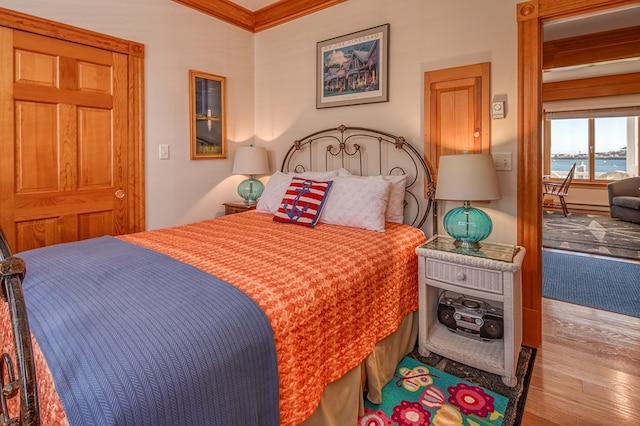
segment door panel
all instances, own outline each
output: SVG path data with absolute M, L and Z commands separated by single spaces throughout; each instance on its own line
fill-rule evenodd
M 15 122 L 13 138 L 15 153 L 13 164 L 15 181 L 10 183 L 15 190 L 10 192 L 13 217 L 9 219 L 15 228 L 16 242 L 15 252 L 37 247 L 105 235 L 115 235 L 129 232 L 127 203 L 125 197 L 117 197 L 115 193 L 125 194 L 128 175 L 127 140 L 128 134 L 127 111 L 127 55 L 13 30 L 13 65 L 15 80 L 10 82 Z
M 59 221 L 52 217 L 51 219 L 35 220 L 27 222 L 16 222 L 16 245 L 19 247 L 39 247 L 58 243 L 62 242 L 59 233 Z
M 37 85 L 45 87 L 56 87 L 57 76 L 56 55 L 28 51 L 16 48 L 14 53 L 15 59 L 16 83 L 21 83 Z
M 16 194 L 54 191 L 58 189 L 58 179 L 59 171 L 57 167 L 58 145 L 55 135 L 57 131 L 57 106 L 50 104 L 16 101 L 15 106 L 16 128 L 15 146 L 16 160 L 15 164 L 16 176 Z
M 113 151 L 111 124 L 111 111 L 101 109 L 79 108 L 77 125 L 78 131 L 78 144 L 79 162 L 78 167 L 79 189 L 114 187 L 112 169 L 113 171 L 113 163 L 111 159 Z
M 474 121 L 475 112 L 474 107 L 477 102 L 473 85 L 469 86 L 460 81 L 460 86 L 451 88 L 446 85 L 435 84 L 433 88 L 438 104 L 438 110 L 437 118 L 439 121 L 436 131 L 441 142 L 435 146 L 438 158 L 442 155 L 450 155 L 459 154 L 465 150 L 475 152 L 475 146 L 471 145 L 475 139 L 473 135 L 475 130 Z
M 104 235 L 107 235 L 114 226 L 113 215 L 113 211 L 106 211 L 104 212 L 95 212 L 78 215 L 78 227 L 79 231 L 78 240 L 92 238 Z
M 490 147 L 490 120 L 488 111 L 490 91 L 490 63 L 481 63 L 471 65 L 426 72 L 424 78 L 425 97 L 424 101 L 425 109 L 424 125 L 425 133 L 425 157 L 436 177 L 440 156 L 458 154 L 464 151 L 471 153 L 489 153 Z

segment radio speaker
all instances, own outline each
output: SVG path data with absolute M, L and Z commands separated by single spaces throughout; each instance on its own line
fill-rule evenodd
M 438 304 L 438 319 L 440 323 L 451 329 L 456 329 L 456 321 L 454 317 L 455 309 L 453 306 L 446 306 L 448 305 Z
M 502 318 L 490 315 L 483 315 L 484 324 L 480 329 L 480 337 L 490 339 L 501 339 L 503 336 L 503 322 Z

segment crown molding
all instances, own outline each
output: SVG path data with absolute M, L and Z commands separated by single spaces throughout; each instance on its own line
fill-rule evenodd
M 254 13 L 228 0 L 171 0 L 177 3 L 184 5 L 211 16 L 252 32 L 254 31 Z
M 258 32 L 321 10 L 339 4 L 348 0 L 281 0 L 277 2 L 260 9 L 255 12 L 254 17 L 255 19 L 254 32 Z
M 258 32 L 324 9 L 348 0 L 281 0 L 253 12 L 228 0 L 171 0 L 173 1 L 234 25 L 251 32 Z

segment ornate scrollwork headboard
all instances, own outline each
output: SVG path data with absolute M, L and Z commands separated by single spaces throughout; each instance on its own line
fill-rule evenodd
M 405 223 L 420 228 L 424 225 L 435 203 L 435 187 L 430 169 L 421 154 L 404 137 L 373 129 L 341 125 L 336 128 L 321 130 L 294 141 L 284 158 L 281 167 L 281 172 L 325 171 L 343 168 L 354 174 L 366 176 L 375 175 L 408 175 L 405 193 Z M 435 231 L 436 218 L 434 214 L 433 222 Z

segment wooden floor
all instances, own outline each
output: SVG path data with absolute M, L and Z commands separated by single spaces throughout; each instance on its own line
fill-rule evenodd
M 523 426 L 565 425 L 576 426 L 601 425 L 640 425 L 640 318 L 631 317 L 543 298 L 542 346 L 537 353 L 522 422 Z

